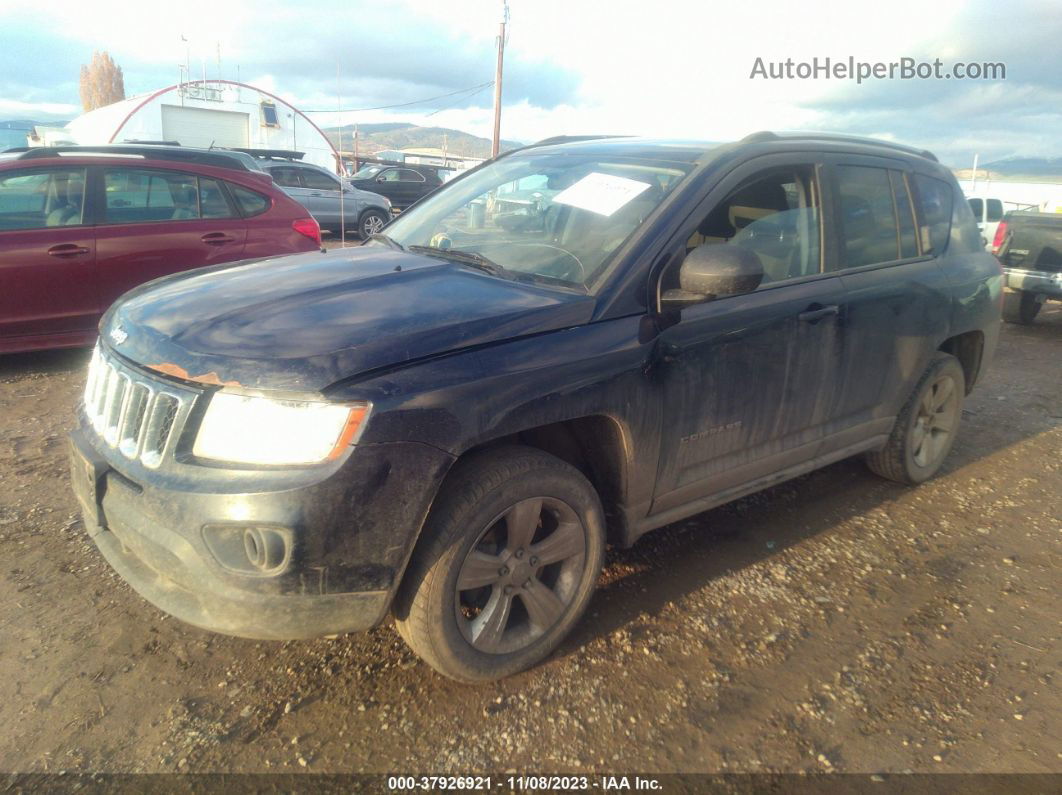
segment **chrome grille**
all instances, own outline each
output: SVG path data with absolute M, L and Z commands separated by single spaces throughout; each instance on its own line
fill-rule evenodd
M 108 357 L 97 347 L 92 354 L 84 395 L 84 410 L 94 430 L 107 445 L 118 450 L 126 458 L 139 460 L 146 466 L 156 469 L 172 451 L 180 426 L 194 402 L 195 393 L 177 388 L 128 368 Z

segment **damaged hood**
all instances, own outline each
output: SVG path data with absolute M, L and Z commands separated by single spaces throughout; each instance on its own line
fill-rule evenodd
M 594 302 L 591 297 L 500 278 L 436 258 L 371 246 L 295 255 L 205 269 L 152 282 L 127 294 L 102 318 L 100 331 L 107 344 L 125 358 L 165 374 L 199 382 L 267 390 L 320 391 L 342 379 L 465 348 L 580 325 L 590 320 Z

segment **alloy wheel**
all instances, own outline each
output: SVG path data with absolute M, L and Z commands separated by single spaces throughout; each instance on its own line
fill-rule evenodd
M 586 533 L 578 515 L 566 502 L 555 498 L 543 497 L 523 500 L 514 504 L 487 526 L 469 552 L 458 573 L 455 596 L 458 624 L 464 637 L 475 648 L 485 653 L 502 654 L 526 648 L 560 621 L 576 596 L 582 575 L 586 552 Z
M 955 382 L 951 376 L 945 374 L 935 381 L 925 393 L 920 401 L 911 435 L 910 447 L 913 460 L 919 466 L 924 468 L 935 464 L 947 451 L 958 418 L 959 396 Z
M 363 220 L 363 232 L 365 236 L 370 236 L 381 231 L 384 225 L 384 220 L 379 216 L 375 214 L 371 214 Z

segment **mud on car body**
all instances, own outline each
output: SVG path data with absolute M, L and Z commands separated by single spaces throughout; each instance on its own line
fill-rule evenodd
M 937 473 L 954 440 L 963 401 L 991 358 L 999 328 L 1001 277 L 953 177 L 929 153 L 858 138 L 761 133 L 727 146 L 626 139 L 555 139 L 504 155 L 456 178 L 361 247 L 200 270 L 131 291 L 104 316 L 71 455 L 73 480 L 91 535 L 113 566 L 148 600 L 186 621 L 213 630 L 257 638 L 295 638 L 365 629 L 393 614 L 402 637 L 434 668 L 461 681 L 488 681 L 526 668 L 546 656 L 578 621 L 593 591 L 607 542 L 627 546 L 652 529 L 843 458 L 862 453 L 877 473 L 913 485 Z M 518 204 L 491 201 L 497 193 L 539 194 Z

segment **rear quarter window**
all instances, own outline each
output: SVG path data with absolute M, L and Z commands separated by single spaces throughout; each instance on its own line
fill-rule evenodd
M 229 190 L 239 207 L 241 214 L 245 217 L 260 215 L 270 208 L 272 201 L 270 197 L 232 183 L 228 183 Z
M 972 253 L 984 251 L 984 242 L 975 217 L 968 203 L 963 201 L 961 195 L 953 203 L 954 210 L 952 218 L 948 247 L 952 253 Z M 991 202 L 996 200 L 989 200 L 989 210 L 991 213 Z
M 924 253 L 939 256 L 946 251 L 950 237 L 953 217 L 960 213 L 953 213 L 954 196 L 952 186 L 942 180 L 916 173 L 913 178 L 919 222 L 919 232 Z M 967 202 L 960 201 L 966 216 L 972 221 L 973 215 Z

